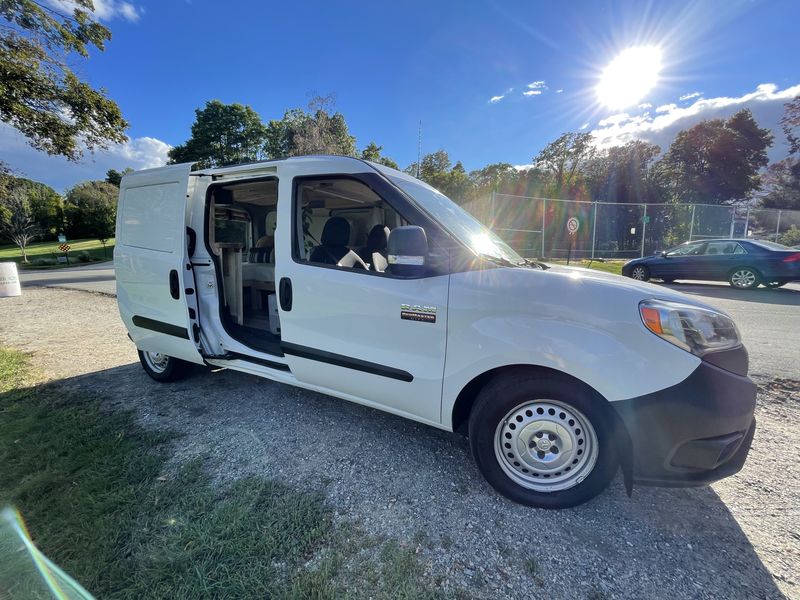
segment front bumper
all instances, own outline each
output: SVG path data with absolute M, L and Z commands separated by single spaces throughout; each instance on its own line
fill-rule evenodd
M 742 468 L 750 448 L 755 429 L 754 413 L 756 398 L 756 385 L 750 380 L 704 360 L 689 377 L 675 386 L 644 396 L 612 403 L 629 433 L 633 455 L 633 479 L 638 484 L 661 486 L 701 486 L 734 474 Z

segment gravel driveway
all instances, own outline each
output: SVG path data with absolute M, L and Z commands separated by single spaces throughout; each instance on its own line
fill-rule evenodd
M 549 512 L 515 505 L 493 493 L 474 467 L 464 438 L 346 402 L 238 373 L 198 371 L 192 378 L 177 384 L 159 385 L 145 376 L 119 319 L 115 299 L 90 293 L 50 289 L 26 289 L 23 297 L 0 299 L 0 343 L 34 353 L 34 363 L 61 386 L 106 394 L 110 406 L 133 409 L 145 426 L 172 429 L 182 434 L 174 443 L 176 461 L 201 456 L 221 481 L 256 473 L 304 488 L 322 490 L 340 519 L 358 523 L 369 533 L 415 547 L 429 577 L 447 593 L 459 597 L 514 598 L 544 595 L 550 598 L 800 598 L 800 384 L 789 380 L 759 380 L 758 427 L 750 457 L 742 472 L 707 489 L 636 489 L 628 500 L 619 479 L 607 491 L 583 507 Z

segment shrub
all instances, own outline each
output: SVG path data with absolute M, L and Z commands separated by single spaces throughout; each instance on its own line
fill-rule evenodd
M 800 228 L 793 224 L 790 229 L 783 233 L 779 238 L 779 242 L 787 246 L 791 246 L 800 245 Z
M 88 251 L 81 251 L 76 254 L 76 260 L 79 262 L 83 263 L 87 263 L 92 261 L 92 258 Z
M 36 258 L 31 261 L 32 266 L 48 266 L 57 264 L 57 260 L 53 258 Z

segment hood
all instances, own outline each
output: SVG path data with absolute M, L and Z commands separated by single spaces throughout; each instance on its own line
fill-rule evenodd
M 575 288 L 588 293 L 597 288 L 612 288 L 626 295 L 637 295 L 640 300 L 649 299 L 657 299 L 668 300 L 706 308 L 727 314 L 719 308 L 700 302 L 695 298 L 663 286 L 639 281 L 623 276 L 581 267 L 573 267 L 561 265 L 550 265 L 549 269 L 541 273 L 562 280 L 567 280 L 563 283 L 575 282 Z

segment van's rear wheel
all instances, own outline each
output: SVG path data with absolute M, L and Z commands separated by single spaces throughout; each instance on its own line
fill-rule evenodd
M 191 364 L 187 362 L 161 353 L 144 351 L 138 350 L 138 355 L 141 363 L 146 373 L 153 379 L 160 382 L 167 382 L 176 381 L 185 377 L 189 372 L 191 368 Z
M 611 435 L 612 427 L 606 412 L 603 399 L 566 377 L 555 375 L 537 376 L 533 373 L 519 372 L 492 380 L 479 394 L 470 416 L 469 433 L 473 455 L 479 468 L 486 479 L 498 492 L 519 503 L 544 508 L 562 508 L 582 504 L 600 493 L 612 479 L 618 467 L 618 458 Z

